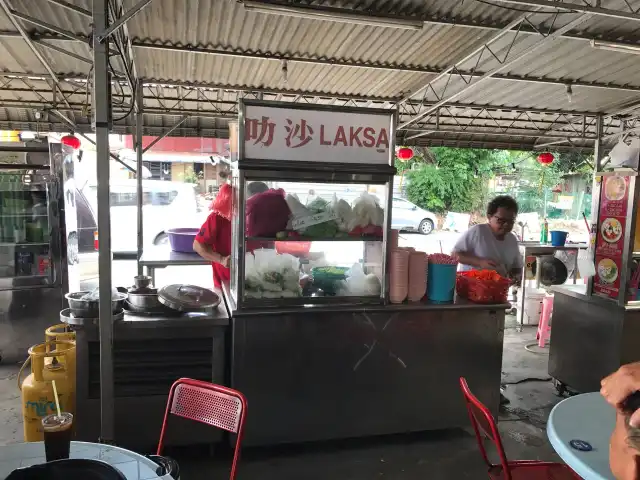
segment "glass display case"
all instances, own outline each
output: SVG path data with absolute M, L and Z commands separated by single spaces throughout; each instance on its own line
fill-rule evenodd
M 25 170 L 0 170 L 0 289 L 6 290 L 21 287 L 51 285 L 55 281 L 52 263 L 50 214 L 50 175 Z
M 384 303 L 387 287 L 386 274 L 387 240 L 389 236 L 391 191 L 395 169 L 392 165 L 393 149 L 394 110 L 332 109 L 268 102 L 243 102 L 241 106 L 239 140 L 239 159 L 232 164 L 234 200 L 232 227 L 233 251 L 231 265 L 231 294 L 238 308 L 323 304 Z M 260 139 L 262 125 L 270 138 Z M 373 139 L 383 137 L 377 149 Z

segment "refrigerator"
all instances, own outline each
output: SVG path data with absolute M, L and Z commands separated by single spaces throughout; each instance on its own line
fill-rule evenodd
M 44 331 L 50 326 L 60 323 L 59 313 L 66 305 L 64 294 L 70 291 L 82 291 L 87 281 L 86 269 L 94 271 L 97 280 L 97 224 L 95 214 L 75 184 L 73 172 L 78 152 L 64 145 L 42 141 L 34 150 L 5 162 L 6 156 L 0 156 L 0 362 L 25 360 L 29 346 L 44 342 Z

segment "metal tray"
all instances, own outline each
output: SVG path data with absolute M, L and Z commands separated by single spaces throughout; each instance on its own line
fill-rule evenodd
M 77 317 L 72 314 L 71 309 L 67 308 L 60 311 L 60 322 L 70 325 L 81 326 L 89 324 L 98 325 L 100 320 L 97 318 L 93 318 Z M 113 320 L 118 321 L 124 319 L 125 310 L 123 308 L 118 312 L 113 314 Z

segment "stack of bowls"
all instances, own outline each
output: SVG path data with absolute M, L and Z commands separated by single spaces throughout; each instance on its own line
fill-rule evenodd
M 422 252 L 414 252 L 409 254 L 408 281 L 408 300 L 412 302 L 420 301 L 425 295 L 427 287 L 427 278 L 428 258 L 426 254 Z
M 408 292 L 409 264 L 409 252 L 401 249 L 396 249 L 391 252 L 391 257 L 389 277 L 390 279 L 389 298 L 391 303 L 401 303 L 406 299 Z

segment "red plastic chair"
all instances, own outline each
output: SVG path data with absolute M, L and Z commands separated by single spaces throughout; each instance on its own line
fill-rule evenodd
M 168 399 L 156 455 L 162 455 L 164 439 L 169 414 L 175 415 L 210 425 L 236 434 L 233 461 L 229 480 L 235 479 L 240 447 L 242 439 L 247 406 L 246 400 L 242 393 L 229 388 L 202 381 L 185 378 L 181 378 L 172 385 Z
M 581 480 L 579 476 L 566 465 L 561 463 L 526 460 L 508 461 L 503 446 L 495 421 L 489 410 L 471 392 L 465 378 L 461 376 L 460 385 L 464 395 L 466 404 L 480 450 L 488 469 L 489 478 L 493 480 Z M 491 463 L 484 445 L 484 437 L 490 440 L 495 444 L 500 461 L 500 465 Z

